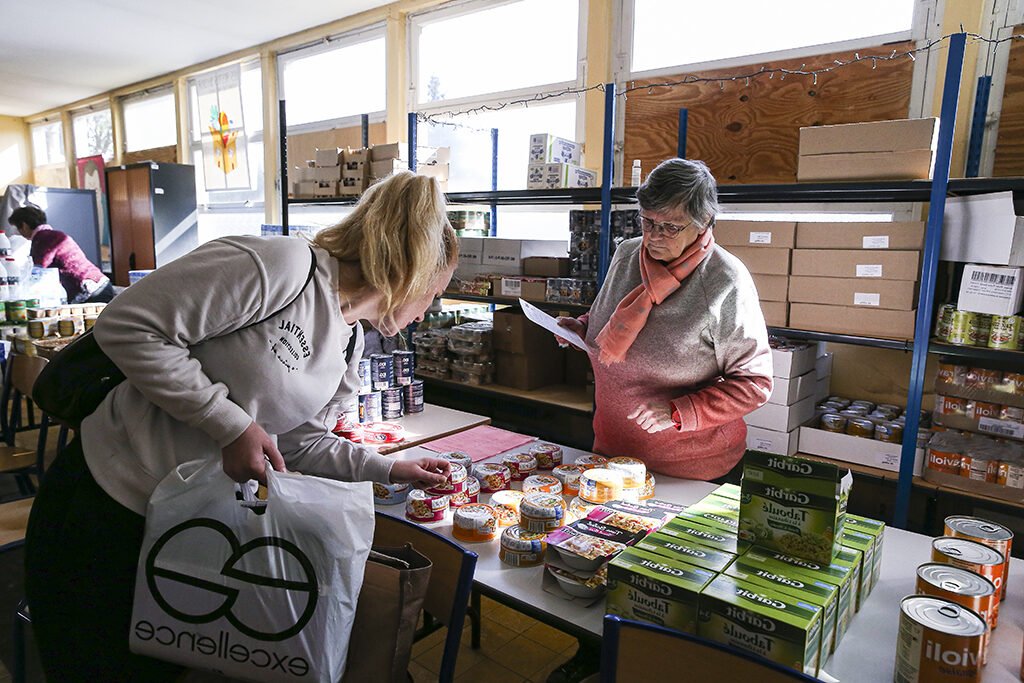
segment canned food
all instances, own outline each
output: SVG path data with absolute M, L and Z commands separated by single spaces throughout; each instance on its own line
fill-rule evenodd
M 899 406 L 892 404 L 880 404 L 876 406 L 876 410 L 890 415 L 894 418 L 899 417 L 903 412 L 903 408 Z
M 1005 372 L 1003 375 L 1003 386 L 1012 393 L 1018 395 L 1024 395 L 1024 373 L 1012 372 Z
M 1002 410 L 1002 406 L 998 404 L 980 401 L 974 401 L 974 408 L 973 417 L 976 421 L 982 418 L 989 418 L 998 419 Z
M 1006 598 L 1012 545 L 1014 534 L 1010 529 L 1000 524 L 980 518 L 969 516 L 951 516 L 944 519 L 944 535 L 959 538 L 964 538 L 990 547 L 1002 554 L 1004 558 L 1003 583 L 1001 590 L 1000 600 Z
M 606 466 L 610 470 L 621 472 L 623 477 L 623 488 L 641 488 L 646 480 L 647 468 L 643 461 L 636 458 L 622 456 L 610 458 Z
M 938 366 L 937 380 L 942 383 L 958 386 L 965 386 L 967 368 L 961 365 L 950 363 L 939 363 Z
M 392 352 L 394 379 L 394 384 L 401 386 L 409 385 L 414 380 L 415 366 L 415 352 L 406 350 L 397 350 Z
M 585 518 L 597 505 L 584 500 L 578 496 L 570 501 L 568 512 L 569 519 L 576 520 Z
M 591 503 L 598 504 L 621 498 L 624 487 L 624 476 L 622 472 L 603 468 L 596 468 L 585 471 L 580 478 L 579 497 Z
M 1017 423 L 1024 423 L 1024 408 L 1020 408 L 1012 406 L 1002 406 L 999 415 L 999 419 Z
M 433 496 L 420 489 L 410 489 L 406 501 L 406 517 L 412 521 L 427 523 L 443 521 L 449 507 L 450 500 L 448 496 Z
M 425 489 L 429 494 L 438 496 L 443 495 L 448 495 L 462 491 L 468 478 L 468 472 L 464 466 L 456 462 L 450 462 L 450 467 L 448 476 L 444 483 Z
M 866 419 L 870 420 L 876 427 L 881 424 L 894 421 L 894 417 L 884 412 L 876 410 L 867 415 Z
M 976 313 L 973 324 L 969 328 L 969 338 L 972 346 L 987 347 L 991 330 L 992 315 Z
M 826 413 L 821 416 L 820 421 L 821 428 L 825 431 L 836 433 L 845 433 L 847 424 L 847 418 L 837 413 Z
M 977 613 L 983 618 L 990 629 L 992 628 L 991 618 L 992 604 L 996 588 L 989 580 L 973 572 L 942 563 L 927 563 L 920 566 L 917 571 L 916 593 L 944 599 L 956 603 Z M 988 640 L 987 633 L 983 645 L 983 661 L 987 660 Z
M 360 392 L 367 392 L 372 391 L 371 363 L 369 358 L 361 358 L 358 363 L 358 374 L 360 382 Z
M 460 451 L 452 451 L 446 452 L 438 453 L 436 457 L 446 460 L 452 463 L 456 463 L 462 466 L 468 473 L 472 468 L 472 459 L 468 454 Z
M 562 526 L 565 518 L 565 504 L 560 495 L 545 493 L 534 493 L 524 496 L 520 506 L 520 525 L 528 531 L 537 532 L 549 532 Z
M 8 301 L 5 303 L 6 313 L 6 317 L 9 322 L 19 323 L 23 323 L 27 321 L 27 308 L 24 301 Z
M 941 449 L 935 446 L 930 446 L 928 450 L 928 456 L 927 467 L 933 470 L 957 476 L 960 476 L 963 465 L 963 454 L 957 451 Z
M 537 468 L 541 470 L 552 470 L 553 468 L 562 464 L 563 454 L 561 447 L 554 444 L 537 444 L 530 448 L 530 453 L 535 459 L 537 463 Z
M 948 537 L 941 537 L 933 540 L 932 561 L 951 565 L 974 572 L 990 580 L 997 589 L 993 599 L 992 616 L 993 629 L 998 625 L 999 604 L 1002 593 L 1004 558 L 1000 552 L 984 544 L 962 538 Z
M 377 391 L 372 391 L 364 394 L 359 394 L 358 399 L 359 408 L 358 419 L 361 424 L 366 424 L 374 422 L 380 422 L 382 419 L 382 401 L 381 392 Z
M 372 354 L 370 357 L 371 378 L 372 390 L 379 391 L 391 387 L 394 383 L 394 361 L 392 355 L 388 354 Z
M 858 406 L 852 406 L 851 406 L 839 412 L 839 414 L 849 420 L 861 417 L 867 417 L 868 412 L 865 408 Z
M 557 466 L 552 470 L 552 474 L 559 480 L 562 485 L 562 493 L 565 495 L 578 495 L 579 489 L 579 479 L 582 473 L 585 471 L 583 467 L 577 464 L 567 464 Z
M 958 310 L 953 312 L 950 325 L 949 335 L 947 340 L 950 344 L 968 346 L 972 345 L 971 331 L 976 328 L 976 314 L 972 312 Z
M 585 469 L 589 469 L 605 467 L 608 461 L 608 459 L 603 456 L 592 454 L 588 454 L 576 458 L 575 463 Z
M 901 601 L 899 631 L 896 650 L 895 683 L 941 683 L 945 682 L 976 683 L 980 680 L 984 641 L 988 628 L 983 618 L 974 611 L 947 600 L 928 596 L 908 596 Z
M 535 457 L 527 453 L 516 453 L 503 456 L 502 463 L 510 470 L 513 481 L 523 481 L 529 476 L 537 470 L 537 462 Z
M 941 415 L 947 415 L 967 417 L 969 400 L 959 397 L 936 395 L 936 403 L 935 412 Z
M 953 314 L 955 310 L 955 305 L 946 303 L 939 306 L 935 331 L 935 336 L 940 339 L 944 340 L 948 339 L 952 321 Z
M 990 331 L 987 346 L 994 349 L 1011 350 L 1016 350 L 1021 327 L 1021 318 L 1015 315 L 1007 316 L 999 316 L 995 315 L 991 317 Z
M 841 403 L 833 401 L 824 401 L 818 405 L 818 408 L 822 409 L 826 412 L 836 413 L 837 414 L 843 410 L 847 407 Z
M 894 422 L 883 422 L 875 426 L 874 438 L 883 442 L 897 444 L 902 442 L 903 430 L 902 426 Z
M 380 421 L 365 424 L 362 429 L 362 437 L 363 443 L 381 445 L 379 444 L 398 443 L 404 439 L 404 428 L 399 424 L 392 422 L 381 422 Z
M 875 424 L 869 419 L 865 417 L 857 417 L 848 420 L 846 433 L 850 435 L 869 439 L 874 437 L 875 429 Z
M 967 370 L 965 377 L 965 385 L 970 388 L 986 390 L 995 390 L 1001 384 L 1003 377 L 999 371 L 976 367 L 972 367 Z
M 837 396 L 829 396 L 826 400 L 827 402 L 834 403 L 839 405 L 841 409 L 844 409 L 851 405 L 851 400 L 843 397 Z
M 29 320 L 27 328 L 29 337 L 35 339 L 39 339 L 46 336 L 46 325 L 42 319 L 35 319 L 33 320 Z
M 381 391 L 382 413 L 383 420 L 392 420 L 401 418 L 403 414 L 403 404 L 401 388 L 397 387 L 389 387 Z
M 454 511 L 452 533 L 456 539 L 466 542 L 486 542 L 496 539 L 499 530 L 494 509 L 489 505 L 477 503 L 464 505 Z
M 501 528 L 506 528 L 519 525 L 521 520 L 520 516 L 517 511 L 507 507 L 498 505 L 499 506 L 494 506 L 495 513 L 498 525 Z
M 511 473 L 508 467 L 498 463 L 479 463 L 474 466 L 473 470 L 473 474 L 480 482 L 482 492 L 487 493 L 492 493 L 504 490 L 509 488 L 511 480 Z
M 869 413 L 875 410 L 876 407 L 874 403 L 864 400 L 853 400 L 850 405 L 851 408 L 861 408 L 865 410 Z
M 496 492 L 492 495 L 490 503 L 495 507 L 502 507 L 510 509 L 514 511 L 516 516 L 516 524 L 518 521 L 521 503 L 526 494 L 522 491 L 510 489 Z
M 478 502 L 481 487 L 480 482 L 475 476 L 468 476 L 462 493 L 468 498 L 470 502 L 474 503 Z
M 403 408 L 406 414 L 423 412 L 424 408 L 424 385 L 423 380 L 415 379 L 409 384 L 402 386 Z
M 547 545 L 545 541 L 546 533 L 540 532 L 530 532 L 517 525 L 506 528 L 502 533 L 500 542 L 499 557 L 501 561 L 515 567 L 523 567 L 538 566 L 543 563 Z
M 562 486 L 559 480 L 553 476 L 549 475 L 537 475 L 535 474 L 527 477 L 523 482 L 523 487 L 522 491 L 527 494 L 537 492 L 558 494 L 562 494 Z
M 88 331 L 92 329 L 98 319 L 98 315 L 88 315 L 84 317 L 84 330 Z

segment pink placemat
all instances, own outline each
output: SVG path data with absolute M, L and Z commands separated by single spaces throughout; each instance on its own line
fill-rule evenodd
M 421 445 L 422 447 L 436 452 L 461 451 L 467 453 L 474 463 L 536 440 L 536 438 L 489 426 L 479 426 L 468 430 Z

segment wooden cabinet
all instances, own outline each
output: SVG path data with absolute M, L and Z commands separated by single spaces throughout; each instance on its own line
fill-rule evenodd
M 198 225 L 194 166 L 178 164 L 147 163 L 109 168 L 107 172 L 107 188 L 109 207 L 113 279 L 116 285 L 125 286 L 129 284 L 129 271 L 154 269 L 194 249 L 198 244 Z

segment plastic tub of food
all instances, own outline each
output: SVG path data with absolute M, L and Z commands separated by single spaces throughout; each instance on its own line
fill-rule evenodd
M 494 506 L 497 523 L 500 528 L 505 528 L 520 525 L 520 517 L 517 511 L 509 507 L 501 505 Z
M 522 491 L 516 490 L 502 490 L 494 493 L 491 497 L 490 504 L 496 507 L 505 507 L 514 511 L 517 517 L 517 524 L 522 501 L 526 494 Z
M 561 527 L 565 522 L 565 504 L 560 495 L 545 493 L 533 493 L 525 496 L 521 502 L 520 511 L 520 525 L 529 531 L 538 532 L 549 532 Z
M 455 508 L 460 507 L 467 504 L 479 502 L 480 484 L 478 479 L 473 476 L 469 476 L 462 491 L 451 495 L 450 507 Z
M 476 503 L 462 506 L 453 512 L 453 537 L 465 542 L 487 542 L 495 539 L 499 531 L 496 514 L 493 507 L 485 504 Z
M 548 534 L 546 538 L 549 548 L 555 549 L 562 561 L 571 568 L 590 572 L 595 571 L 605 562 L 623 550 L 627 547 L 622 543 L 585 534 L 571 527 L 563 527 Z
M 511 480 L 511 470 L 503 464 L 490 462 L 476 464 L 473 469 L 473 475 L 479 480 L 481 487 L 481 492 L 488 493 L 492 493 L 504 490 L 509 488 Z
M 506 466 L 509 470 L 513 481 L 523 481 L 537 470 L 537 461 L 533 456 L 527 453 L 515 453 L 505 455 L 502 460 L 502 464 Z
M 558 582 L 561 588 L 568 594 L 575 597 L 590 599 L 599 597 L 605 593 L 606 586 L 599 581 L 588 581 L 558 567 L 551 565 L 547 565 L 546 569 Z
M 563 454 L 561 447 L 554 444 L 548 444 L 537 444 L 531 447 L 530 454 L 533 455 L 537 462 L 538 469 L 543 470 L 550 470 L 562 464 Z
M 562 485 L 562 494 L 567 495 L 574 496 L 578 495 L 579 489 L 579 479 L 581 475 L 585 470 L 582 466 L 575 464 L 557 465 L 552 471 L 552 475 L 559 480 Z
M 573 498 L 569 505 L 567 515 L 568 519 L 573 521 L 587 517 L 590 511 L 597 507 L 597 505 L 584 500 L 578 496 Z
M 363 425 L 362 434 L 363 443 L 380 445 L 381 444 L 397 443 L 404 440 L 404 428 L 400 425 L 396 423 L 386 422 L 374 422 Z
M 609 459 L 606 467 L 612 470 L 621 472 L 623 475 L 623 486 L 627 488 L 638 487 L 642 487 L 646 478 L 647 468 L 643 461 L 636 458 L 620 456 Z
M 466 469 L 461 464 L 451 461 L 449 474 L 445 482 L 436 486 L 427 489 L 427 493 L 434 495 L 449 495 L 455 493 L 461 492 L 464 488 L 468 475 Z
M 523 480 L 523 492 L 527 494 L 537 492 L 558 494 L 562 494 L 562 486 L 559 480 L 553 476 L 549 475 L 532 475 Z
M 489 321 L 478 321 L 474 322 L 464 323 L 451 328 L 448 335 L 449 340 L 477 343 L 486 342 L 489 344 L 493 335 L 493 324 Z
M 395 505 L 403 503 L 406 501 L 410 488 L 410 484 L 382 484 L 374 482 L 372 486 L 373 490 L 373 495 L 375 504 L 386 505 Z
M 619 471 L 602 468 L 595 468 L 585 471 L 580 478 L 579 497 L 591 503 L 598 504 L 621 498 L 623 494 L 624 484 L 624 475 Z
M 443 521 L 449 508 L 450 500 L 448 496 L 433 496 L 420 489 L 410 489 L 406 501 L 406 517 L 414 522 L 427 523 Z
M 546 534 L 526 531 L 521 527 L 517 525 L 505 528 L 501 535 L 499 554 L 499 560 L 514 567 L 526 567 L 537 566 L 543 563 L 547 544 L 545 540 Z
M 456 359 L 451 361 L 450 370 L 452 380 L 471 385 L 478 386 L 493 383 L 494 367 L 493 363 L 487 362 L 478 362 L 464 361 Z
M 439 453 L 436 457 L 444 459 L 450 462 L 459 464 L 464 467 L 467 473 L 472 469 L 472 460 L 470 455 L 460 451 L 452 451 L 448 452 Z
M 602 468 L 607 465 L 608 459 L 603 456 L 592 454 L 588 454 L 576 458 L 574 464 L 581 466 L 585 469 Z

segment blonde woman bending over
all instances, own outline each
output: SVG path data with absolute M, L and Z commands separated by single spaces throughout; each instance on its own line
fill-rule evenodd
M 133 589 L 148 499 L 159 481 L 180 464 L 205 453 L 221 452 L 224 472 L 238 482 L 264 477 L 264 465 L 350 481 L 438 483 L 448 474 L 446 461 L 428 457 L 399 462 L 331 434 L 331 421 L 339 406 L 353 402 L 359 385 L 357 367 L 363 344 L 360 319 L 389 336 L 419 318 L 449 281 L 457 261 L 457 239 L 446 217 L 444 198 L 435 180 L 405 172 L 369 188 L 350 216 L 308 241 L 285 238 L 231 237 L 209 242 L 130 287 L 103 312 L 95 327 L 96 340 L 128 378 L 109 394 L 49 470 L 31 512 L 26 551 L 26 589 L 43 666 L 49 681 L 166 681 L 180 674 L 175 666 L 129 654 L 128 641 Z

